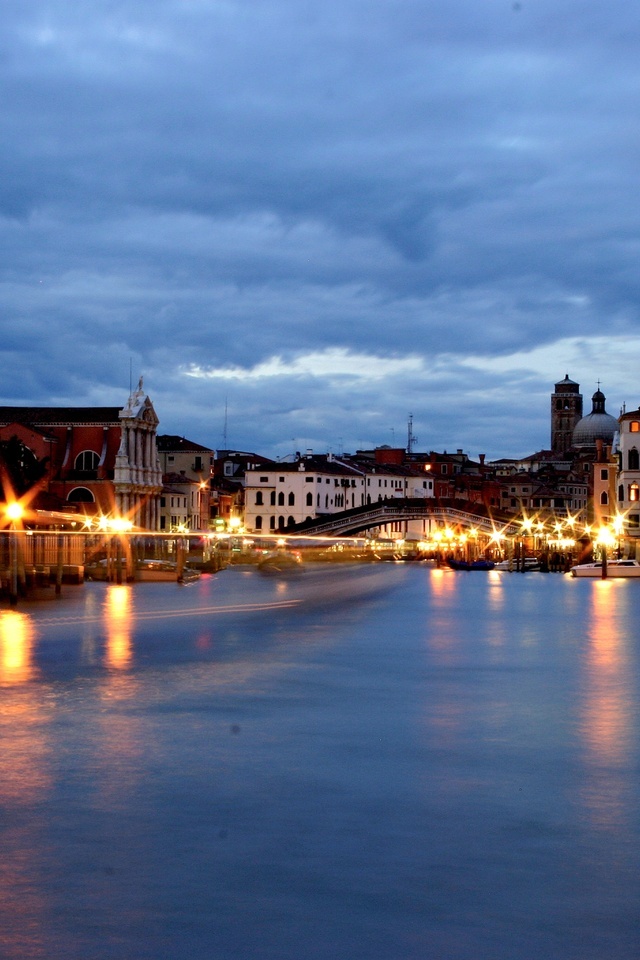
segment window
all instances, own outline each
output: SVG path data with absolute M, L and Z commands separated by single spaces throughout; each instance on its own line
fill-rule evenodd
M 68 502 L 90 503 L 94 503 L 94 497 L 90 490 L 84 487 L 75 487 L 69 494 L 67 498 Z
M 628 470 L 636 470 L 640 469 L 640 456 L 637 448 L 632 448 L 628 453 Z
M 270 505 L 274 506 L 276 503 L 276 495 L 275 491 L 271 491 L 270 496 Z
M 308 492 L 306 496 L 306 505 L 308 506 L 312 506 L 313 504 L 313 496 L 311 492 Z
M 194 467 L 194 471 L 198 472 L 203 470 L 202 457 L 200 456 L 196 456 L 195 458 Z
M 278 493 L 277 501 L 279 506 L 283 506 L 285 502 L 285 498 L 284 493 L 282 491 Z
M 273 517 L 270 517 L 270 529 L 275 529 L 275 517 L 271 516 Z
M 255 519 L 255 529 L 258 530 L 262 530 L 263 520 L 262 516 L 258 515 Z
M 631 421 L 630 424 L 630 432 L 634 433 L 639 432 L 640 432 L 640 421 Z
M 266 476 L 262 476 L 259 478 L 260 482 L 268 482 L 268 477 Z
M 282 483 L 284 483 L 285 479 L 284 475 L 279 477 L 279 482 Z
M 606 491 L 603 491 L 600 496 L 600 504 L 603 505 L 607 505 L 609 501 L 608 500 L 608 495 Z
M 640 486 L 636 483 L 632 483 L 629 488 L 629 500 L 633 502 L 640 500 Z
M 291 506 L 295 505 L 295 496 L 293 492 L 288 493 L 288 505 Z
M 305 479 L 305 482 L 308 483 L 313 483 L 315 478 L 307 476 Z
M 88 450 L 82 452 L 76 457 L 74 466 L 76 471 L 83 472 L 93 472 L 97 470 L 99 463 L 99 456 L 95 452 Z
M 602 468 L 600 472 L 600 479 L 603 480 L 607 480 L 608 478 L 608 469 L 604 468 Z
M 255 503 L 257 505 L 263 505 L 263 496 L 262 491 L 258 491 L 256 494 Z
M 618 490 L 618 498 L 619 502 L 623 502 L 624 500 L 624 489 L 623 485 L 619 485 Z

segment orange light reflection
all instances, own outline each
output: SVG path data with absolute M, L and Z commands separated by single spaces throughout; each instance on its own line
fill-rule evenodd
M 34 640 L 34 629 L 28 617 L 18 611 L 4 611 L 0 616 L 0 685 L 14 685 L 28 682 L 33 678 L 34 670 L 32 663 L 32 655 Z
M 633 693 L 629 680 L 628 658 L 626 654 L 625 633 L 616 628 L 616 618 L 627 583 L 604 580 L 593 583 L 591 615 L 586 659 L 585 698 L 582 706 L 580 729 L 585 747 L 589 771 L 588 781 L 584 793 L 584 799 L 595 822 L 605 826 L 620 822 L 624 812 L 624 782 L 627 766 L 631 759 Z
M 114 670 L 124 670 L 130 666 L 132 658 L 131 625 L 131 608 L 132 598 L 130 585 L 110 585 L 107 594 L 106 604 L 107 636 L 106 661 L 107 666 Z

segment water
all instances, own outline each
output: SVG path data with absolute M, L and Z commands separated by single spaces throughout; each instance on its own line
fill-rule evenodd
M 0 611 L 0 956 L 4 960 L 378 960 L 625 960 L 640 955 L 640 810 L 639 728 L 640 582 L 578 581 L 560 575 L 444 572 L 411 563 L 310 571 L 298 580 L 276 581 L 238 567 L 186 587 L 170 584 L 69 587 L 63 600 Z

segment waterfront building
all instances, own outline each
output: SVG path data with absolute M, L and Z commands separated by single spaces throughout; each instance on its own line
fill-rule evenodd
M 156 445 L 158 419 L 150 399 L 144 391 L 141 377 L 137 390 L 133 391 L 123 407 L 0 407 L 0 443 L 19 445 L 40 465 L 40 480 L 33 488 L 47 503 L 89 517 L 107 516 L 128 519 L 136 526 L 151 530 L 159 530 L 160 498 L 162 483 Z
M 180 436 L 170 435 L 158 435 L 157 440 L 158 454 L 163 476 L 163 491 L 161 507 L 161 529 L 171 530 L 184 525 L 192 532 L 209 530 L 211 517 L 211 481 L 214 470 L 214 450 Z M 186 497 L 186 517 L 181 519 L 182 513 L 176 512 L 180 499 Z
M 633 554 L 640 557 L 640 408 L 632 411 L 622 413 L 619 420 L 618 460 L 619 464 L 617 479 L 617 509 L 625 518 L 625 535 L 633 542 Z

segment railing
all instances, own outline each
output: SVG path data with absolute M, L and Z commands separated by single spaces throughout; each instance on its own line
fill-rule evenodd
M 400 499 L 381 501 L 332 515 L 331 519 L 321 520 L 299 524 L 292 528 L 286 528 L 287 534 L 327 534 L 354 533 L 395 520 L 420 519 L 430 517 L 441 519 L 446 523 L 467 527 L 492 536 L 498 529 L 500 533 L 513 536 L 518 533 L 520 528 L 517 524 L 495 520 L 490 517 L 446 505 L 435 505 L 428 500 Z

